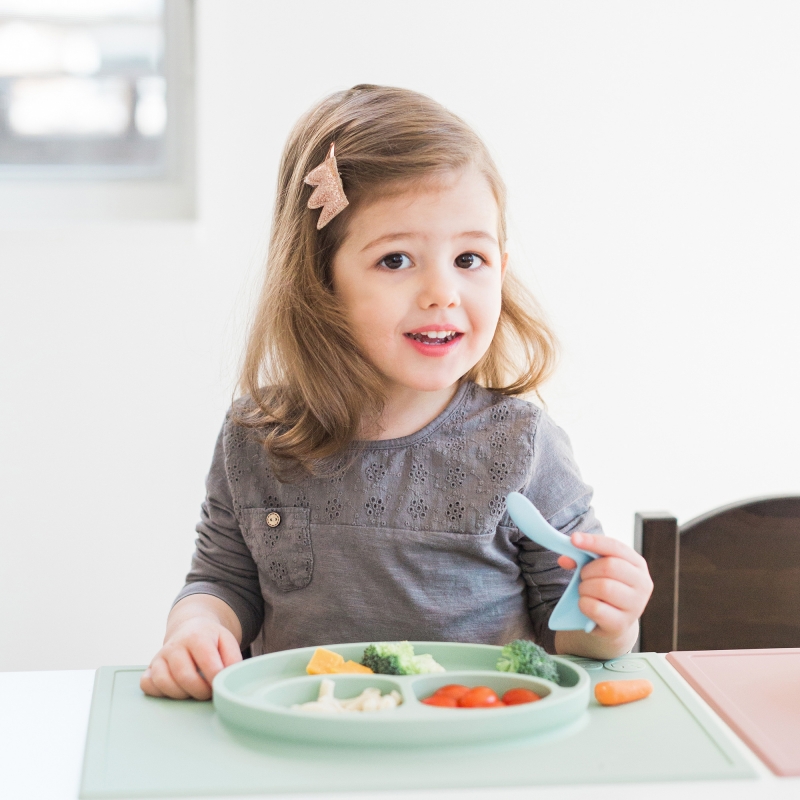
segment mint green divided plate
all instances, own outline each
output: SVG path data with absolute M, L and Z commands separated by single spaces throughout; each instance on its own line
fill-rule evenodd
M 430 653 L 447 672 L 412 676 L 353 674 L 310 676 L 304 671 L 316 648 L 312 647 L 274 653 L 246 660 L 221 671 L 213 681 L 213 701 L 216 712 L 226 724 L 272 738 L 320 744 L 351 745 L 414 746 L 492 741 L 502 738 L 533 735 L 553 731 L 578 720 L 587 710 L 591 682 L 585 670 L 571 660 L 554 657 L 559 670 L 559 683 L 520 674 L 499 672 L 495 667 L 502 648 L 488 645 L 454 643 L 412 642 L 416 654 Z M 492 709 L 455 709 L 429 706 L 419 702 L 442 686 L 455 683 L 471 686 L 488 686 L 499 694 L 516 687 L 531 689 L 543 698 L 533 703 Z M 377 687 L 383 695 L 395 689 L 404 699 L 400 707 L 380 711 L 335 713 L 292 709 L 293 705 L 316 700 L 324 677 L 335 681 L 334 697 L 341 699 L 356 697 L 366 688 Z M 350 660 L 361 661 L 367 643 L 324 646 Z

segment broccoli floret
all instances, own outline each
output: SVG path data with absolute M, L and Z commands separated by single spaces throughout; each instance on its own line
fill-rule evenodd
M 361 664 L 372 669 L 374 673 L 396 675 L 409 675 L 445 671 L 429 654 L 414 655 L 413 646 L 407 641 L 401 642 L 389 642 L 370 644 L 365 649 Z
M 413 648 L 408 642 L 397 642 L 393 643 L 383 643 L 371 644 L 365 648 L 361 664 L 372 669 L 374 673 L 394 675 L 400 675 L 409 674 L 407 667 L 414 657 Z
M 528 640 L 518 639 L 502 648 L 501 655 L 496 666 L 499 671 L 520 673 L 534 676 L 558 682 L 558 670 L 555 662 L 545 650 L 536 644 Z

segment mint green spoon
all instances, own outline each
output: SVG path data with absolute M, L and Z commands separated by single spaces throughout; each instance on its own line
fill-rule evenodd
M 581 550 L 573 546 L 569 538 L 550 525 L 532 503 L 520 493 L 512 492 L 507 495 L 506 501 L 509 514 L 521 532 L 543 547 L 573 559 L 578 564 L 567 587 L 552 613 L 549 622 L 549 629 L 554 630 L 583 630 L 588 633 L 596 627 L 596 623 L 584 615 L 578 608 L 580 575 L 581 569 L 590 561 L 598 557 L 596 554 Z

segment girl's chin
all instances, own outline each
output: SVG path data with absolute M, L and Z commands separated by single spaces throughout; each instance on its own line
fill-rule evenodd
M 435 394 L 439 392 L 454 391 L 464 373 L 463 372 L 434 375 L 426 375 L 416 372 L 404 375 L 393 375 L 389 377 L 388 386 L 390 392 L 413 393 Z

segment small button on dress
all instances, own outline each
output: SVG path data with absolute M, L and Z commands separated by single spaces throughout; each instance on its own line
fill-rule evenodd
M 266 517 L 266 523 L 270 528 L 274 528 L 278 526 L 281 522 L 281 517 L 279 513 L 275 512 L 270 512 Z

